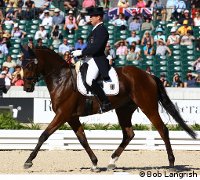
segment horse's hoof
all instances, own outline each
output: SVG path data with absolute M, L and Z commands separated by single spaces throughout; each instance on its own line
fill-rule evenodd
M 24 162 L 24 169 L 28 169 L 32 167 L 33 163 L 31 161 L 30 163 L 26 162 L 25 164 Z
M 113 170 L 117 167 L 116 166 L 115 164 L 109 164 L 107 168 L 108 171 Z
M 100 172 L 100 169 L 96 167 L 92 167 L 91 170 L 91 172 L 95 172 L 96 173 Z

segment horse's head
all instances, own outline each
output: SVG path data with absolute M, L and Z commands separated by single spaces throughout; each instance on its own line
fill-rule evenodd
M 37 82 L 38 78 L 37 70 L 38 68 L 38 64 L 37 66 L 38 62 L 37 59 L 29 59 L 31 60 L 27 60 L 26 59 L 27 63 L 24 67 L 23 65 L 24 79 L 24 91 L 28 92 L 32 92 L 34 91 L 35 83 Z
M 34 91 L 35 83 L 37 82 L 38 78 L 38 71 L 37 73 L 38 67 L 38 61 L 35 56 L 32 50 L 26 47 L 21 47 L 24 49 L 22 50 L 25 56 L 24 61 L 23 59 L 22 64 L 24 75 L 24 91 L 28 92 L 32 92 Z

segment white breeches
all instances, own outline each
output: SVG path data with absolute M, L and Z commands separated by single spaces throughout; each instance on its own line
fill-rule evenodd
M 96 79 L 97 78 L 99 74 L 99 70 L 93 58 L 89 59 L 88 61 L 86 61 L 88 65 L 88 68 L 86 76 L 86 83 L 90 86 L 92 85 L 92 81 Z

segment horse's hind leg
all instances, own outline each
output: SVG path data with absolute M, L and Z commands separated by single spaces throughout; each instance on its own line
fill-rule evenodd
M 170 167 L 173 167 L 174 166 L 175 158 L 173 154 L 173 153 L 169 137 L 169 133 L 168 129 L 164 123 L 163 122 L 158 112 L 158 111 L 149 110 L 152 112 L 149 114 L 144 112 L 150 120 L 156 129 L 157 129 L 165 144 L 168 156 L 169 164 Z
M 119 123 L 122 129 L 123 135 L 123 139 L 121 143 L 117 149 L 114 152 L 111 157 L 111 159 L 108 166 L 108 170 L 114 169 L 115 168 L 115 164 L 119 157 L 122 153 L 131 140 L 133 139 L 134 135 L 134 134 L 131 121 L 132 115 L 135 110 L 138 107 L 132 102 L 131 102 L 121 107 L 116 109 L 116 113 L 118 117 Z
M 98 167 L 97 169 L 97 164 L 98 160 L 94 153 L 90 147 L 88 143 L 87 139 L 85 135 L 83 127 L 80 122 L 79 119 L 75 119 L 77 120 L 73 120 L 68 122 L 71 127 L 75 133 L 79 141 L 84 148 L 88 154 L 92 162 L 92 166 L 93 165 L 91 169 L 93 171 L 99 171 Z

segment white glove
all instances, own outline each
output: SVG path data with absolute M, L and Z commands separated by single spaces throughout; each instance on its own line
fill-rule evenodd
M 82 55 L 82 50 L 75 50 L 71 52 L 73 56 L 73 57 L 77 57 Z

